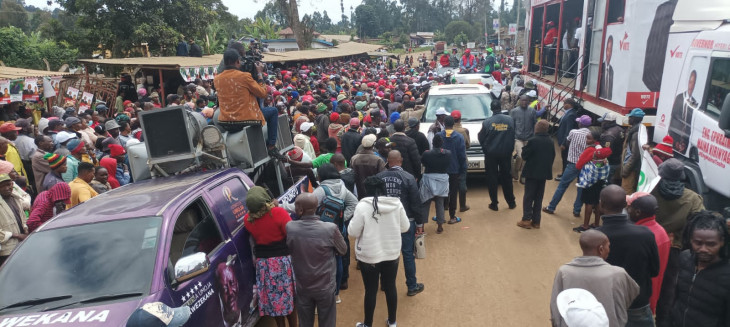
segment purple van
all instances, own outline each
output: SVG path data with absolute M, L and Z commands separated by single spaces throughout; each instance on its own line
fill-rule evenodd
M 160 301 L 172 307 L 190 306 L 192 314 L 186 326 L 253 326 L 259 318 L 256 306 L 255 273 L 248 233 L 243 226 L 243 218 L 246 213 L 245 199 L 252 182 L 240 169 L 224 170 L 141 181 L 98 196 L 50 220 L 19 245 L 0 270 L 0 327 L 31 326 L 124 326 L 131 313 L 145 303 Z M 300 180 L 288 193 L 299 193 L 305 180 Z

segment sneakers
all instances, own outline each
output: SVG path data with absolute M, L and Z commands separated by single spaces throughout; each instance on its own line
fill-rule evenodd
M 392 323 L 392 325 L 389 321 L 387 317 L 386 320 L 386 326 L 391 327 L 396 327 L 396 323 Z
M 340 304 L 342 301 L 339 295 L 336 295 L 336 304 Z
M 554 214 L 554 210 L 552 210 L 547 207 L 543 207 L 542 210 L 544 212 L 550 214 Z
M 358 322 L 355 327 L 369 327 L 363 323 L 359 322 Z
M 423 291 L 425 288 L 424 284 L 420 283 L 417 283 L 416 287 L 413 289 L 409 289 L 407 293 L 407 296 L 414 296 Z
M 531 221 L 526 220 L 522 220 L 515 224 L 519 227 L 526 229 L 531 229 L 532 227 L 532 225 Z
M 498 207 L 497 204 L 493 203 L 489 205 L 488 208 L 494 211 L 498 211 Z

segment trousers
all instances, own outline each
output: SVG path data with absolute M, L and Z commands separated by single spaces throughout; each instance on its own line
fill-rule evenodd
M 396 323 L 397 305 L 398 299 L 397 295 L 396 278 L 398 268 L 399 258 L 391 261 L 385 261 L 375 264 L 371 264 L 360 262 L 361 273 L 365 290 L 364 307 L 364 313 L 365 317 L 363 323 L 367 326 L 373 326 L 373 318 L 378 292 L 379 281 L 382 280 L 384 290 L 386 299 L 388 315 L 388 321 L 392 323 Z
M 318 326 L 328 326 L 332 327 L 336 326 L 336 309 L 335 296 L 333 291 L 328 291 L 317 293 L 302 292 L 297 290 L 296 295 L 296 302 L 297 314 L 300 326 L 305 327 L 313 327 L 314 325 L 315 307 L 318 317 Z
M 505 200 L 510 205 L 515 204 L 515 198 L 513 192 L 513 185 L 511 179 L 511 155 L 503 155 L 499 156 L 495 155 L 487 155 L 485 158 L 485 169 L 487 180 L 488 191 L 492 204 L 498 204 L 498 186 L 501 185 Z
M 456 213 L 459 189 L 460 178 L 460 174 L 449 174 L 449 188 L 448 207 L 450 218 L 456 218 Z
M 408 290 L 415 289 L 417 285 L 416 268 L 414 248 L 415 246 L 415 233 L 416 225 L 415 221 L 411 221 L 409 230 L 406 232 L 401 234 L 402 242 L 402 254 L 406 283 Z
M 557 206 L 561 200 L 565 192 L 570 185 L 579 175 L 580 171 L 576 168 L 575 164 L 569 162 L 566 167 L 561 178 L 558 186 L 552 198 L 552 199 L 548 205 L 548 209 L 554 211 Z M 576 198 L 574 202 L 573 213 L 580 213 L 582 206 L 581 198 L 582 194 L 582 188 L 577 188 L 577 193 Z
M 524 190 L 523 203 L 523 215 L 522 220 L 531 221 L 535 224 L 540 224 L 541 220 L 541 214 L 542 202 L 544 195 L 546 180 L 540 179 L 526 178 Z
M 278 109 L 274 107 L 263 107 L 261 110 L 264 116 L 266 122 L 267 128 L 267 133 L 266 144 L 270 146 L 276 144 L 277 135 L 278 131 Z M 235 133 L 250 125 L 240 123 L 232 122 L 219 122 L 218 124 L 222 127 L 227 131 L 231 133 Z

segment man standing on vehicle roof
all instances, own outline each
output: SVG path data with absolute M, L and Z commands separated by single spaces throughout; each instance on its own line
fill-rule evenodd
M 485 169 L 487 177 L 487 184 L 491 201 L 489 207 L 491 210 L 498 211 L 498 199 L 497 195 L 498 185 L 501 185 L 506 200 L 510 209 L 514 209 L 516 206 L 512 183 L 510 178 L 511 170 L 511 162 L 515 141 L 515 123 L 513 118 L 507 115 L 501 113 L 501 104 L 497 100 L 491 102 L 491 108 L 493 115 L 485 120 L 479 133 L 478 138 L 485 156 Z

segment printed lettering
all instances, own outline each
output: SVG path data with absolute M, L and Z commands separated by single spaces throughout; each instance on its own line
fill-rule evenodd
M 66 323 L 68 322 L 70 317 L 71 317 L 71 312 L 67 312 L 52 322 L 53 323 Z
M 105 322 L 108 316 L 109 312 L 109 310 L 103 310 L 96 315 L 87 321 L 90 322 L 97 321 L 101 322 Z
M 38 320 L 37 319 L 33 325 L 46 324 L 50 324 L 51 318 L 57 315 L 59 313 L 53 313 L 49 314 L 43 314 Z
M 714 40 L 713 40 L 696 39 L 692 41 L 692 47 L 695 48 L 712 49 L 714 45 Z
M 680 46 L 678 46 L 673 50 L 670 49 L 670 57 L 675 58 L 681 59 L 683 57 L 683 53 L 679 51 Z
M 0 327 L 12 327 L 14 326 L 21 321 L 23 317 L 13 317 L 11 318 L 6 318 L 1 322 L 0 323 Z
M 709 128 L 703 127 L 702 133 L 702 137 L 705 138 L 709 139 L 710 137 L 710 132 Z
M 26 316 L 17 326 L 31 326 L 29 325 L 41 315 L 28 315 L 30 316 Z
M 81 322 L 85 322 L 93 315 L 95 311 L 93 310 L 91 310 L 88 314 L 84 311 L 80 311 L 76 313 L 76 314 L 70 321 L 70 322 L 74 322 L 76 321 Z

